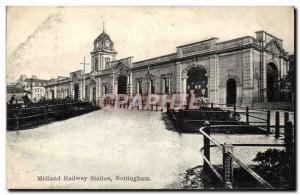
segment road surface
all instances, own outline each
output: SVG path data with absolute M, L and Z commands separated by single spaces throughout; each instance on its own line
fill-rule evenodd
M 172 126 L 163 113 L 146 111 L 126 110 L 101 110 L 62 121 L 59 121 L 28 130 L 7 132 L 7 188 L 56 188 L 76 188 L 103 189 L 108 188 L 129 189 L 146 189 L 179 188 L 180 175 L 188 169 L 204 163 L 199 151 L 203 144 L 202 135 L 198 134 L 179 134 L 173 131 Z M 254 143 L 274 143 L 274 137 L 262 135 L 225 135 L 220 134 L 214 136 L 221 142 L 239 143 L 244 141 Z M 245 150 L 235 149 L 235 153 L 242 158 L 247 157 L 246 161 L 253 159 L 257 151 L 252 149 Z M 215 151 L 211 154 L 212 162 L 221 163 L 220 152 Z M 133 178 L 140 180 L 135 182 Z

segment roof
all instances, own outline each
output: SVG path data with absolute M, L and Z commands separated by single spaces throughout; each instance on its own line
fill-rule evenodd
M 111 41 L 111 39 L 109 35 L 105 33 L 107 32 L 103 31 L 95 40 L 95 42 L 98 41 L 105 39 L 107 39 Z
M 7 93 L 9 94 L 24 93 L 29 91 L 24 90 L 22 87 L 16 86 L 7 86 Z
M 27 78 L 23 81 L 28 82 L 46 82 L 49 80 L 42 79 L 28 78 Z

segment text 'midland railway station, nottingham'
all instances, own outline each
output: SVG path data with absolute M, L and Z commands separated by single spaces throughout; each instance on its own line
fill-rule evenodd
M 90 53 L 91 57 L 91 73 L 84 73 L 84 70 L 80 70 L 70 73 L 70 77 L 60 77 L 50 80 L 45 87 L 47 99 L 51 99 L 71 97 L 80 100 L 85 100 L 92 101 L 98 104 L 101 97 L 107 94 L 128 94 L 130 98 L 138 94 L 145 96 L 152 94 L 179 94 L 188 95 L 192 93 L 208 102 L 223 104 L 250 105 L 277 101 L 280 97 L 280 79 L 285 77 L 289 69 L 289 59 L 288 54 L 283 47 L 283 40 L 265 31 L 257 31 L 255 37 L 249 36 L 240 37 L 235 39 L 222 41 L 215 37 L 197 42 L 179 46 L 175 48 L 175 52 L 170 54 L 137 62 L 133 62 L 133 57 L 121 59 L 117 59 L 117 51 L 114 50 L 114 43 L 108 34 L 104 31 L 92 42 L 93 48 Z

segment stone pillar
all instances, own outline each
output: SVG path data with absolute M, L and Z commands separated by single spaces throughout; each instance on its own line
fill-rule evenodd
M 182 77 L 182 81 L 181 94 L 183 99 L 183 103 L 187 102 L 186 101 L 186 97 L 187 93 L 186 95 L 187 87 L 187 78 L 188 78 L 186 75 Z
M 148 95 L 151 95 L 151 81 L 150 80 L 146 81 L 148 82 Z
M 181 93 L 182 91 L 182 80 L 181 76 L 182 72 L 182 63 L 180 62 L 176 62 L 176 93 Z
M 130 75 L 130 96 L 132 99 L 133 93 L 133 84 L 132 80 L 133 78 L 133 74 L 131 70 Z
M 254 93 L 253 82 L 254 77 L 253 76 L 253 50 L 251 49 L 243 52 L 242 56 L 242 68 L 243 74 L 242 81 L 241 85 L 242 84 L 241 96 L 242 98 L 240 102 L 244 105 L 251 105 L 252 103 Z
M 82 87 L 83 85 L 82 80 L 79 85 L 79 90 L 78 88 L 79 94 L 79 99 L 82 100 L 83 98 Z
M 162 91 L 161 91 L 163 95 L 165 93 L 166 79 L 165 81 L 166 77 L 162 77 L 161 80 L 162 78 Z
M 209 61 L 209 70 L 207 71 L 208 83 L 207 82 L 208 94 L 209 102 L 218 103 L 219 103 L 219 67 L 218 55 L 216 54 L 210 58 Z
M 263 92 L 262 97 L 263 95 L 263 100 L 266 104 L 267 100 L 267 80 L 266 76 L 267 78 L 266 65 L 267 67 L 266 58 L 266 54 L 263 50 L 262 59 L 262 86 Z
M 72 81 L 70 84 L 70 92 L 69 92 L 71 97 L 74 98 L 74 85 Z
M 57 86 L 54 86 L 54 98 L 57 98 Z
M 111 93 L 114 94 L 115 94 L 115 73 L 113 73 L 112 76 L 112 89 Z

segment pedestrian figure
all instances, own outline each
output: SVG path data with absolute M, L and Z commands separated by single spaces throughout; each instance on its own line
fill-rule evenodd
M 29 106 L 30 102 L 30 100 L 28 96 L 28 94 L 27 94 L 23 96 L 22 99 L 24 103 L 25 106 Z
M 9 104 L 14 104 L 12 103 L 16 102 L 16 99 L 14 94 L 13 97 L 12 95 L 9 101 Z

